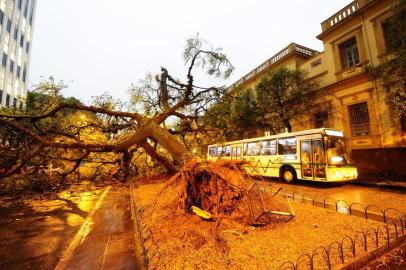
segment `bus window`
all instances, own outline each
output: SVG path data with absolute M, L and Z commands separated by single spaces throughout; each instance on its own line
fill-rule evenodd
M 276 140 L 269 140 L 265 141 L 262 141 L 261 143 L 262 147 L 261 148 L 261 155 L 276 155 Z
M 278 154 L 281 155 L 289 155 L 296 154 L 296 138 L 288 138 L 284 139 L 279 139 L 278 142 Z
M 313 155 L 314 171 L 315 177 L 320 178 L 324 178 L 326 177 L 325 170 L 325 156 L 322 141 L 319 139 L 317 139 L 312 141 L 313 145 Z
M 230 145 L 228 145 L 225 147 L 225 151 L 224 156 L 225 156 L 229 157 L 231 154 L 231 149 Z
M 246 155 L 249 156 L 258 156 L 260 154 L 261 148 L 261 143 L 259 142 L 252 142 L 247 144 L 246 145 Z
M 218 147 L 217 148 L 217 156 L 221 156 L 223 152 L 223 148 L 220 146 Z
M 348 157 L 346 149 L 345 139 L 341 137 L 330 136 L 326 137 L 325 136 L 325 141 L 327 152 L 327 159 L 329 164 L 334 165 L 344 165 L 349 163 Z
M 217 152 L 216 147 L 209 147 L 209 156 L 214 157 L 218 156 L 217 155 Z

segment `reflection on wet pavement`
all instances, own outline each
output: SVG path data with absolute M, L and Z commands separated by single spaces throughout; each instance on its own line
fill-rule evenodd
M 58 261 L 61 254 L 83 222 L 99 196 L 99 191 L 85 192 L 73 197 L 66 193 L 61 195 L 59 199 L 48 201 L 34 201 L 23 203 L 19 203 L 8 208 L 0 208 L 0 269 L 53 269 Z

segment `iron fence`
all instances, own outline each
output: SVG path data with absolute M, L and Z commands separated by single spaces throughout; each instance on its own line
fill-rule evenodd
M 281 264 L 279 268 L 281 270 L 294 269 L 292 270 L 305 269 L 330 269 L 339 264 L 345 264 L 366 253 L 387 244 L 388 248 L 392 242 L 401 237 L 404 237 L 404 232 L 405 226 L 401 227 L 395 222 L 388 222 L 388 223 L 362 231 L 353 236 L 346 236 L 340 240 L 331 242 L 328 246 L 322 246 L 318 247 L 309 253 L 305 253 L 299 256 L 296 261 L 287 261 Z

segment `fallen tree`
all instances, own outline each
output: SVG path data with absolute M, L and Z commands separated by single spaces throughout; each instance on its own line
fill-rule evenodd
M 65 172 L 61 173 L 63 177 L 78 171 L 83 163 L 97 163 L 102 165 L 117 165 L 125 181 L 131 173 L 135 159 L 141 155 L 147 155 L 171 172 L 191 158 L 190 154 L 178 136 L 178 134 L 199 129 L 199 118 L 209 105 L 224 94 L 226 87 L 204 87 L 196 85 L 193 74 L 197 67 L 201 67 L 210 75 L 227 78 L 231 74 L 233 67 L 221 49 L 213 49 L 197 36 L 188 40 L 183 54 L 187 69 L 185 81 L 173 77 L 163 66 L 158 76 L 147 76 L 142 85 L 131 89 L 131 104 L 125 108 L 110 96 L 104 95 L 95 99 L 92 105 L 86 105 L 74 100 L 61 98 L 61 90 L 66 86 L 54 82 L 54 80 L 40 84 L 36 91 L 43 98 L 23 112 L 11 109 L 4 109 L 0 112 L 1 154 L 4 158 L 0 162 L 0 178 L 23 172 L 24 168 L 45 166 L 53 161 L 64 161 Z

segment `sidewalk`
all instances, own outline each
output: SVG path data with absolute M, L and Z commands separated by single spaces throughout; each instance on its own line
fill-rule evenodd
M 403 180 L 401 177 L 394 177 L 374 176 L 361 176 L 360 179 L 356 180 L 352 183 L 365 186 L 372 186 L 376 187 L 394 189 L 402 191 L 406 191 L 406 176 Z
M 81 241 L 70 257 L 64 269 L 139 269 L 134 253 L 134 236 L 130 213 L 130 199 L 128 189 L 124 189 L 119 191 L 111 191 L 100 208 L 94 213 L 91 231 Z

